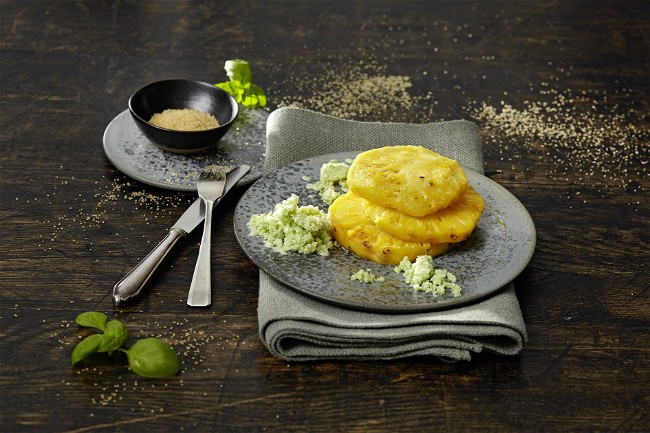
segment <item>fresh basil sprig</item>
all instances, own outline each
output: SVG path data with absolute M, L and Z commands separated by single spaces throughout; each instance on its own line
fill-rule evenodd
M 105 314 L 97 312 L 86 312 L 81 314 L 76 318 L 76 322 L 81 326 L 95 329 L 102 332 L 89 335 L 77 344 L 71 355 L 71 362 L 73 366 L 95 353 L 111 353 L 117 350 L 125 353 L 132 371 L 141 376 L 154 378 L 175 375 L 181 370 L 181 362 L 175 352 L 164 342 L 156 338 L 147 338 L 136 342 L 129 348 L 123 347 L 130 337 L 130 333 L 124 324 L 117 320 L 109 320 Z
M 259 86 L 252 82 L 252 71 L 248 62 L 240 59 L 225 61 L 225 67 L 226 73 L 230 81 L 214 84 L 218 87 L 224 90 L 230 94 L 240 103 L 244 106 L 250 108 L 257 108 L 266 106 L 267 100 L 264 90 Z

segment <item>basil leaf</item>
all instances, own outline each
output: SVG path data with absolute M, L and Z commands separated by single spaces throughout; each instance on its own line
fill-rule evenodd
M 133 372 L 141 376 L 154 378 L 175 375 L 181 370 L 181 363 L 175 352 L 164 342 L 156 338 L 147 338 L 136 342 L 130 349 L 122 351 L 126 352 L 129 364 Z
M 229 93 L 234 96 L 234 95 L 238 93 L 238 91 L 233 82 L 227 81 L 229 82 L 224 82 L 215 84 L 215 86 Z
M 121 322 L 117 320 L 110 320 L 106 325 L 104 330 L 105 334 L 102 337 L 98 351 L 99 352 L 111 352 L 118 349 L 125 344 L 130 337 L 130 334 L 125 325 Z
M 257 105 L 258 107 L 262 107 L 266 106 L 267 102 L 267 98 L 265 93 L 263 89 L 259 86 L 254 84 L 252 84 L 250 88 L 250 91 L 257 96 L 258 101 Z
M 245 106 L 249 108 L 256 108 L 258 105 L 258 100 L 256 95 L 247 94 L 243 99 L 241 103 Z
M 86 358 L 92 354 L 98 352 L 98 348 L 102 339 L 103 335 L 101 334 L 92 334 L 81 341 L 77 344 L 72 353 L 71 358 L 71 362 L 73 366 L 78 362 Z
M 227 75 L 231 81 L 238 81 L 245 85 L 252 82 L 252 72 L 249 64 L 246 60 L 236 59 L 234 60 L 229 60 L 225 62 L 225 70 Z
M 239 81 L 233 81 L 229 82 L 219 83 L 215 85 L 224 90 L 230 94 L 240 103 L 242 102 L 242 98 L 245 92 L 245 88 L 244 88 Z
M 266 96 L 263 90 L 258 86 L 253 84 L 249 88 L 245 94 L 243 100 L 241 101 L 243 105 L 249 108 L 255 108 L 262 107 L 266 105 Z
M 76 321 L 80 326 L 89 327 L 98 329 L 103 330 L 109 318 L 105 314 L 98 312 L 84 312 L 77 316 Z
M 248 62 L 240 59 L 226 61 L 225 66 L 226 73 L 231 81 L 216 84 L 214 85 L 226 91 L 234 97 L 236 101 L 248 108 L 256 108 L 266 106 L 267 100 L 266 95 L 260 86 L 253 84 L 252 79 L 252 71 Z

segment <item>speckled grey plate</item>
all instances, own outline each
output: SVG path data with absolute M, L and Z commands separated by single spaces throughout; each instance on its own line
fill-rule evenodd
M 253 214 L 268 213 L 278 203 L 294 193 L 299 196 L 299 205 L 314 205 L 326 211 L 327 205 L 322 202 L 316 191 L 306 189 L 305 176 L 318 181 L 321 165 L 333 159 L 340 161 L 355 157 L 359 152 L 348 152 L 321 156 L 303 160 L 282 168 L 260 179 L 248 189 L 236 207 L 234 223 L 236 236 L 244 251 L 259 268 L 265 271 L 278 281 L 299 292 L 325 301 L 355 309 L 398 313 L 426 311 L 451 308 L 477 301 L 499 290 L 514 279 L 527 265 L 535 249 L 536 233 L 532 219 L 524 207 L 512 194 L 495 182 L 476 172 L 465 169 L 469 183 L 485 198 L 485 210 L 471 238 L 445 254 L 434 258 L 434 266 L 453 272 L 463 290 L 463 295 L 456 298 L 446 295 L 438 297 L 415 291 L 403 281 L 403 275 L 394 272 L 393 266 L 380 265 L 358 257 L 339 247 L 331 251 L 329 256 L 290 254 L 282 255 L 264 246 L 262 238 L 249 236 L 247 224 Z M 385 282 L 368 284 L 351 281 L 350 276 L 362 268 L 369 268 L 376 275 L 385 277 Z
M 267 112 L 263 110 L 243 110 L 231 129 L 220 141 L 218 145 L 203 152 L 192 154 L 177 154 L 164 151 L 153 144 L 142 134 L 133 121 L 127 109 L 113 119 L 106 128 L 103 138 L 104 152 L 113 165 L 124 174 L 144 183 L 161 188 L 184 191 L 195 191 L 199 173 L 216 166 L 225 168 L 241 164 L 251 165 L 251 171 L 237 184 L 242 185 L 250 184 L 261 177 L 265 153 Z

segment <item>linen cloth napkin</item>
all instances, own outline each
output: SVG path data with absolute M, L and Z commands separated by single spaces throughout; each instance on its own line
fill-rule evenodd
M 388 314 L 353 310 L 325 303 L 298 293 L 279 283 L 261 269 L 258 307 L 259 332 L 262 341 L 273 355 L 288 361 L 302 361 L 332 359 L 351 360 L 378 360 L 420 355 L 430 355 L 445 361 L 471 360 L 472 354 L 483 350 L 504 355 L 515 355 L 521 351 L 527 340 L 526 329 L 513 285 L 509 284 L 491 297 L 477 303 L 448 310 L 410 314 Z M 364 122 L 345 120 L 303 109 L 286 107 L 272 112 L 267 120 L 267 135 L 265 173 L 298 160 L 323 154 L 347 151 L 360 151 L 391 145 L 408 144 L 424 146 L 445 155 L 478 172 L 483 172 L 483 153 L 478 129 L 473 123 L 463 120 L 421 124 Z

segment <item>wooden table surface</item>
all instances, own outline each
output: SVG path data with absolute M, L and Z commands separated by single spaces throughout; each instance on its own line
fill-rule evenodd
M 1 245 L 0 276 L 1 393 L 0 430 L 8 432 L 277 432 L 392 432 L 443 431 L 648 432 L 650 402 L 649 261 L 650 5 L 647 1 L 235 1 L 0 1 L 0 106 Z M 175 76 L 214 83 L 225 80 L 224 61 L 239 57 L 251 62 L 255 81 L 268 91 L 269 111 L 292 104 L 354 120 L 422 122 L 467 118 L 482 129 L 486 175 L 508 189 L 526 206 L 536 225 L 538 239 L 533 259 L 514 283 L 530 339 L 519 356 L 475 355 L 471 361 L 450 364 L 426 357 L 377 362 L 287 362 L 272 357 L 259 339 L 257 318 L 258 270 L 238 246 L 233 230 L 233 211 L 243 188 L 230 195 L 216 214 L 212 248 L 213 304 L 207 309 L 190 309 L 185 302 L 202 233 L 197 229 L 177 246 L 140 301 L 120 309 L 111 305 L 111 286 L 149 252 L 194 198 L 194 193 L 155 188 L 125 176 L 108 161 L 101 143 L 106 125 L 126 108 L 129 94 L 146 83 Z M 123 321 L 136 339 L 155 335 L 171 344 L 184 363 L 180 375 L 164 379 L 144 379 L 129 371 L 121 357 L 97 358 L 72 369 L 70 353 L 80 338 L 75 316 L 91 309 Z

